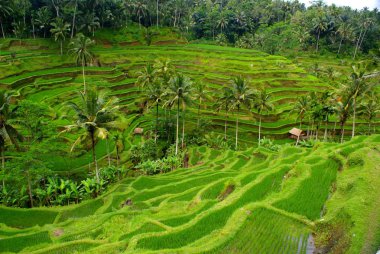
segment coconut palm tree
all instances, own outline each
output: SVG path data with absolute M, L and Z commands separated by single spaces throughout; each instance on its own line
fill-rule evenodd
M 6 19 L 12 12 L 12 10 L 10 6 L 9 1 L 5 0 L 1 1 L 0 2 L 0 23 L 2 34 L 2 36 L 5 40 L 5 34 L 3 26 L 3 19 Z
M 155 142 L 157 142 L 158 134 L 158 126 L 159 106 L 162 101 L 163 101 L 165 94 L 162 86 L 158 83 L 154 83 L 147 87 L 146 92 L 146 98 L 148 102 L 148 107 L 156 106 L 156 116 L 155 135 Z
M 351 24 L 350 24 L 346 22 L 342 22 L 340 26 L 338 28 L 336 32 L 340 37 L 340 41 L 338 50 L 337 55 L 339 55 L 341 50 L 342 43 L 346 40 L 350 40 L 352 38 L 353 34 L 353 30 Z
M 248 83 L 243 77 L 239 76 L 233 79 L 233 90 L 232 107 L 237 109 L 236 121 L 235 148 L 236 150 L 238 147 L 238 133 L 239 115 L 241 107 L 244 106 L 250 107 L 250 105 L 254 97 L 254 92 L 249 88 Z
M 146 87 L 148 87 L 153 84 L 156 78 L 155 71 L 152 64 L 147 64 L 142 71 L 138 73 L 138 77 L 136 81 L 136 84 L 142 89 Z
M 169 81 L 174 74 L 175 76 L 175 68 L 172 64 L 172 62 L 168 59 L 159 59 L 161 60 L 156 60 L 153 66 L 154 70 L 154 74 L 158 77 L 162 79 L 162 84 L 163 82 L 164 87 L 168 86 Z
M 68 106 L 75 112 L 75 124 L 65 126 L 65 130 L 62 132 L 70 132 L 76 130 L 84 130 L 72 145 L 71 152 L 78 145 L 90 141 L 92 150 L 93 161 L 95 168 L 97 182 L 99 183 L 99 174 L 95 150 L 95 145 L 98 139 L 107 139 L 108 131 L 113 128 L 117 128 L 118 124 L 117 119 L 117 113 L 119 108 L 118 103 L 118 99 L 114 97 L 108 98 L 104 92 L 100 92 L 95 89 L 90 89 L 85 93 L 80 93 L 80 103 L 68 102 Z
M 86 88 L 85 71 L 85 67 L 88 62 L 92 61 L 93 57 L 93 55 L 91 51 L 90 52 L 90 48 L 95 42 L 89 38 L 80 33 L 79 33 L 74 40 L 71 41 L 69 45 L 70 48 L 69 53 L 73 55 L 74 55 L 77 64 L 81 64 L 82 66 L 82 70 L 84 89 L 84 93 L 86 93 Z
M 263 90 L 259 90 L 253 101 L 253 108 L 257 110 L 257 112 L 259 115 L 259 135 L 258 137 L 259 147 L 261 143 L 261 124 L 262 118 L 261 113 L 272 111 L 274 109 L 274 105 L 270 102 L 271 97 L 264 88 Z
M 316 52 L 317 54 L 319 47 L 319 42 L 321 33 L 326 31 L 328 28 L 328 23 L 326 19 L 325 15 L 320 12 L 319 11 L 317 17 L 312 20 L 314 30 L 316 31 L 317 35 Z
M 185 119 L 185 114 L 186 106 L 190 103 L 193 98 L 193 90 L 192 83 L 189 78 L 181 74 L 178 74 L 170 80 L 169 86 L 167 91 L 169 100 L 168 99 L 167 104 L 173 105 L 177 102 L 177 109 L 176 132 L 176 149 L 175 153 L 178 154 L 179 134 L 179 119 L 180 105 L 182 105 L 183 120 L 182 137 L 182 148 L 184 144 Z
M 114 134 L 112 138 L 115 143 L 116 153 L 117 167 L 119 167 L 120 161 L 120 153 L 124 148 L 123 136 L 120 132 L 116 132 L 118 133 Z
M 195 99 L 198 103 L 198 113 L 197 126 L 199 129 L 200 117 L 200 111 L 202 104 L 202 102 L 207 101 L 209 98 L 208 92 L 206 91 L 205 86 L 203 83 L 197 83 L 195 86 L 194 93 L 195 91 L 194 101 Z
M 225 110 L 225 122 L 224 135 L 224 139 L 227 140 L 227 126 L 228 112 L 231 110 L 231 106 L 233 102 L 233 91 L 229 88 L 228 87 L 224 87 L 222 96 L 218 98 L 216 103 L 216 107 L 218 111 L 223 110 Z
M 13 113 L 10 109 L 10 102 L 13 95 L 12 93 L 9 93 L 5 90 L 1 90 L 0 93 L 0 147 L 1 151 L 2 171 L 5 167 L 5 149 L 7 145 L 14 145 L 18 151 L 19 147 L 18 141 L 22 141 L 22 136 L 18 132 L 11 122 L 12 116 L 13 118 Z M 3 181 L 3 187 L 4 185 L 4 179 Z
M 308 96 L 304 96 L 306 95 L 299 97 L 297 101 L 294 105 L 293 109 L 291 111 L 292 114 L 293 112 L 297 114 L 297 119 L 301 119 L 300 120 L 299 128 L 302 129 L 302 126 L 303 120 L 310 107 L 309 100 Z
M 220 28 L 220 33 L 222 34 L 224 29 L 226 28 L 228 24 L 228 20 L 226 16 L 227 15 L 225 15 L 222 13 L 219 18 L 217 22 L 217 27 Z
M 366 101 L 362 103 L 360 107 L 359 112 L 364 117 L 368 124 L 368 134 L 370 135 L 372 131 L 372 127 L 371 126 L 373 122 L 373 121 L 380 112 L 380 107 L 379 98 L 374 92 L 366 96 Z
M 39 24 L 40 29 L 43 29 L 43 33 L 44 39 L 46 36 L 46 32 L 51 20 L 51 14 L 47 6 L 45 6 L 38 9 L 38 11 L 36 13 L 36 20 L 37 24 Z
M 351 99 L 352 99 L 353 115 L 352 137 L 356 136 L 355 135 L 355 126 L 356 114 L 357 102 L 358 98 L 359 98 L 367 93 L 371 88 L 371 87 L 365 80 L 365 67 L 359 65 L 358 67 L 354 66 L 352 66 L 352 71 L 353 71 L 351 75 L 352 81 L 348 84 L 347 88 L 347 92 L 348 92 Z
M 81 23 L 80 30 L 86 30 L 94 37 L 95 30 L 100 27 L 99 18 L 93 13 L 88 13 L 81 17 Z
M 63 43 L 65 40 L 67 35 L 70 30 L 70 26 L 68 23 L 64 23 L 64 20 L 61 18 L 56 18 L 56 21 L 51 23 L 51 27 L 52 26 L 54 27 L 49 31 L 54 35 L 55 41 L 59 41 L 60 45 L 60 50 L 62 56 L 63 54 Z
M 133 5 L 134 7 L 134 11 L 137 16 L 138 16 L 139 23 L 139 27 L 141 30 L 141 18 L 146 16 L 147 7 L 146 4 L 145 5 L 143 1 L 135 1 Z

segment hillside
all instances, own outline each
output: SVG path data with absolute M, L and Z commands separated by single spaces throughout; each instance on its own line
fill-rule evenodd
M 313 150 L 287 146 L 275 153 L 265 149 L 251 149 L 241 152 L 228 151 L 224 153 L 204 147 L 191 148 L 192 159 L 191 168 L 179 170 L 163 175 L 148 177 L 128 178 L 117 184 L 105 194 L 97 199 L 66 207 L 25 209 L 0 208 L 0 216 L 5 219 L 0 230 L 0 249 L 4 251 L 26 253 L 72 253 L 76 252 L 99 253 L 248 253 L 256 252 L 275 253 L 306 253 L 307 248 L 312 248 L 309 237 L 313 233 L 317 242 L 323 240 L 322 234 L 328 225 L 348 229 L 344 233 L 335 235 L 333 248 L 341 248 L 346 253 L 374 253 L 379 242 L 380 216 L 378 206 L 380 183 L 377 176 L 379 169 L 379 146 L 380 136 L 360 137 L 341 145 L 319 143 Z M 121 205 L 131 199 L 130 205 Z

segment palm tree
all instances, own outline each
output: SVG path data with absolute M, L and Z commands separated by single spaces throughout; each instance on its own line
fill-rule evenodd
M 368 133 L 370 136 L 372 129 L 371 131 L 371 126 L 373 121 L 380 112 L 380 105 L 378 96 L 374 93 L 372 93 L 368 95 L 366 99 L 368 99 L 363 103 L 362 103 L 360 108 L 359 113 L 364 116 L 364 117 L 368 123 Z
M 156 78 L 155 74 L 155 70 L 151 64 L 147 64 L 142 71 L 138 73 L 138 77 L 136 81 L 136 83 L 141 89 L 147 87 L 151 86 L 154 82 Z
M 272 111 L 274 108 L 273 104 L 270 101 L 271 97 L 270 96 L 265 89 L 259 91 L 258 92 L 253 102 L 253 108 L 255 108 L 260 116 L 259 117 L 259 135 L 258 137 L 259 147 L 261 143 L 261 122 L 262 118 L 261 113 L 266 112 Z
M 290 111 L 297 113 L 297 119 L 300 119 L 300 123 L 299 128 L 302 129 L 302 126 L 303 120 L 310 107 L 309 100 L 307 96 L 302 96 L 300 97 L 299 97 L 292 110 Z
M 148 106 L 156 106 L 156 116 L 155 135 L 155 142 L 157 142 L 158 134 L 158 119 L 159 109 L 159 105 L 162 101 L 164 96 L 165 96 L 163 88 L 159 83 L 154 83 L 149 86 L 148 86 L 146 91 L 146 95 L 148 102 Z
M 99 27 L 100 27 L 99 18 L 94 15 L 96 14 L 92 13 L 86 13 L 81 19 L 82 26 L 81 24 L 80 29 L 80 30 L 84 29 L 88 31 L 94 38 L 95 29 Z
M 1 1 L 0 2 L 0 23 L 2 34 L 2 36 L 5 40 L 5 34 L 3 26 L 3 19 L 5 19 L 11 14 L 12 10 L 9 6 L 9 1 L 5 0 Z
M 77 64 L 81 63 L 82 67 L 82 71 L 84 88 L 84 93 L 86 93 L 85 69 L 86 64 L 93 59 L 93 55 L 89 48 L 94 44 L 94 41 L 80 33 L 79 33 L 74 40 L 73 40 L 69 43 L 70 48 L 69 52 L 74 56 Z
M 107 138 L 108 130 L 117 127 L 117 113 L 119 108 L 118 104 L 118 99 L 113 97 L 108 98 L 104 92 L 100 92 L 94 89 L 89 89 L 86 94 L 80 92 L 80 103 L 69 102 L 68 106 L 75 111 L 75 124 L 66 126 L 64 132 L 69 132 L 75 130 L 85 130 L 76 140 L 72 146 L 71 151 L 78 145 L 87 141 L 91 141 L 93 161 L 95 168 L 97 182 L 99 183 L 99 174 L 95 150 L 95 145 L 98 138 L 103 139 Z
M 250 107 L 253 97 L 253 92 L 249 87 L 247 81 L 242 77 L 240 76 L 233 79 L 233 93 L 232 104 L 233 108 L 237 108 L 236 125 L 236 132 L 235 149 L 239 148 L 238 147 L 238 132 L 239 114 L 240 110 L 243 105 Z
M 135 13 L 138 17 L 139 22 L 139 26 L 141 29 L 141 18 L 146 16 L 147 7 L 146 4 L 145 5 L 143 1 L 137 1 L 133 3 L 134 7 L 134 11 Z
M 13 94 L 9 93 L 5 90 L 1 90 L 0 93 L 0 146 L 1 152 L 2 168 L 3 171 L 5 167 L 5 154 L 4 156 L 6 145 L 10 144 L 15 146 L 18 151 L 19 147 L 17 140 L 21 141 L 22 137 L 15 128 L 10 121 L 13 116 L 13 112 L 10 109 L 10 102 Z M 4 178 L 3 180 L 3 188 L 4 186 Z
M 325 32 L 326 31 L 328 27 L 328 23 L 327 23 L 326 19 L 323 14 L 319 13 L 317 17 L 312 20 L 313 26 L 314 26 L 314 30 L 316 30 L 317 34 L 317 39 L 316 50 L 316 54 L 318 51 L 319 47 L 319 43 L 321 32 Z
M 170 60 L 166 59 L 156 60 L 153 66 L 154 70 L 154 73 L 156 76 L 161 78 L 164 84 L 164 86 L 167 86 L 172 76 L 175 75 L 175 68 L 172 64 Z
M 124 148 L 123 135 L 119 132 L 118 132 L 114 135 L 113 136 L 113 140 L 115 143 L 116 153 L 117 167 L 119 167 L 120 161 L 120 153 Z
M 337 55 L 341 54 L 340 53 L 341 47 L 344 40 L 348 40 L 352 38 L 353 32 L 352 25 L 345 22 L 343 22 L 338 28 L 336 32 L 340 37 L 341 38 L 340 41 L 338 50 Z
M 71 31 L 71 35 L 70 38 L 72 39 L 74 36 L 74 31 L 76 27 L 76 16 L 78 8 L 78 0 L 69 0 L 68 3 L 71 7 L 74 7 L 74 9 L 72 21 L 71 27 L 72 27 Z
M 233 92 L 230 88 L 226 87 L 224 87 L 222 96 L 217 99 L 216 106 L 218 111 L 223 110 L 225 110 L 225 122 L 224 135 L 224 139 L 227 140 L 227 126 L 228 112 L 229 112 L 231 108 L 231 104 L 233 103 Z
M 42 29 L 43 29 L 43 33 L 44 39 L 46 36 L 46 32 L 51 20 L 50 12 L 47 6 L 46 6 L 39 8 L 36 14 L 36 21 L 39 25 L 41 30 Z
M 190 79 L 181 74 L 177 74 L 175 77 L 170 80 L 168 91 L 168 95 L 169 99 L 167 103 L 173 105 L 176 101 L 177 105 L 177 111 L 176 134 L 176 155 L 178 154 L 179 132 L 179 118 L 180 104 L 182 104 L 183 119 L 182 138 L 182 148 L 184 144 L 185 117 L 186 105 L 190 104 L 192 98 L 193 90 L 192 83 Z
M 197 83 L 195 86 L 195 95 L 194 100 L 198 101 L 198 113 L 197 126 L 199 129 L 200 117 L 200 111 L 202 104 L 202 102 L 207 101 L 209 98 L 207 91 L 205 89 L 205 85 L 202 83 Z
M 224 29 L 226 28 L 228 24 L 228 20 L 226 16 L 222 14 L 221 14 L 218 21 L 217 22 L 217 27 L 221 28 L 220 29 L 220 33 L 222 34 Z
M 353 71 L 351 75 L 352 80 L 349 84 L 347 88 L 347 92 L 349 93 L 349 97 L 352 99 L 353 115 L 352 137 L 356 136 L 355 135 L 355 125 L 356 115 L 357 99 L 367 93 L 371 88 L 371 86 L 366 83 L 365 80 L 365 67 L 359 65 L 359 67 L 353 66 L 352 67 L 352 71 Z
M 70 25 L 64 22 L 62 18 L 56 18 L 56 22 L 51 23 L 51 25 L 54 27 L 49 31 L 54 35 L 55 41 L 60 41 L 60 50 L 62 56 L 63 54 L 63 43 L 65 40 L 67 35 L 70 30 Z

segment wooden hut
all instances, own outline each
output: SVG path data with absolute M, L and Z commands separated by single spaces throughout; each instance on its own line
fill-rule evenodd
M 299 140 L 303 138 L 304 134 L 302 130 L 297 128 L 292 128 L 289 132 L 289 137 L 298 141 L 296 141 L 296 146 L 298 145 L 299 141 Z
M 142 135 L 143 134 L 143 130 L 145 129 L 141 128 L 135 128 L 134 131 L 134 135 Z

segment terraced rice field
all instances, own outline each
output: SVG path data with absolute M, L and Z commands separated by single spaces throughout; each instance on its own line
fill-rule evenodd
M 273 152 L 263 149 L 251 149 L 241 152 L 230 151 L 223 153 L 217 153 L 209 148 L 192 148 L 192 155 L 201 152 L 205 162 L 158 176 L 131 178 L 124 179 L 105 194 L 97 199 L 66 207 L 24 209 L 0 208 L 0 218 L 6 218 L 0 228 L 0 248 L 3 252 L 38 253 L 223 253 L 306 253 L 312 246 L 308 240 L 315 229 L 314 225 L 325 213 L 325 203 L 334 193 L 333 186 L 341 176 L 342 172 L 356 170 L 348 162 L 353 154 L 362 152 L 370 147 L 377 149 L 380 136 L 360 137 L 341 145 L 322 144 L 312 152 L 303 148 L 286 146 L 278 152 Z M 132 205 L 121 205 L 127 200 L 132 200 Z M 374 157 L 363 156 L 364 162 Z M 358 238 L 365 236 L 358 234 Z

